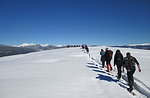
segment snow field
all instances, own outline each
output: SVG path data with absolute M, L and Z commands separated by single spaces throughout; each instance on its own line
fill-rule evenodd
M 133 96 L 129 93 L 122 87 L 116 82 L 114 77 L 102 72 L 103 71 L 97 68 L 97 67 L 92 61 L 89 57 L 89 55 L 83 52 L 82 49 L 78 48 L 63 48 L 65 49 L 60 49 L 43 51 L 26 54 L 17 55 L 5 57 L 0 58 L 0 98 L 71 98 L 108 98 L 132 98 Z M 106 48 L 104 47 L 90 47 L 90 51 L 91 57 L 95 58 L 96 61 L 100 60 L 99 59 L 99 50 L 102 48 Z M 150 80 L 145 74 L 147 74 L 147 71 L 144 71 L 145 67 L 150 68 L 145 65 L 144 66 L 142 62 L 143 67 L 141 66 L 143 70 L 142 70 L 144 75 L 141 79 L 140 74 L 135 73 L 135 76 L 147 85 L 148 81 Z M 137 55 L 136 54 L 140 52 L 134 52 L 138 59 L 142 59 L 141 57 Z M 149 51 L 145 52 L 144 57 L 148 57 L 148 52 Z M 138 98 L 146 98 L 143 96 L 135 96 Z M 121 49 L 124 53 L 129 50 Z M 113 52 L 117 48 L 112 48 Z M 148 61 L 149 57 L 145 60 Z M 146 64 L 149 62 L 145 63 Z

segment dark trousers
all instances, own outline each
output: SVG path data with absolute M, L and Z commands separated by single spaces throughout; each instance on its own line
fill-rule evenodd
M 106 59 L 106 62 L 107 66 L 106 64 L 107 71 L 111 71 L 112 69 L 111 62 L 110 64 L 111 60 L 112 59 Z
M 110 65 L 111 59 L 106 59 L 106 64 L 109 65 Z
M 135 69 L 130 69 L 132 70 L 127 72 L 128 79 L 128 83 L 129 87 L 133 89 L 134 82 L 134 78 L 133 75 L 135 71 Z
M 101 56 L 100 60 L 102 63 L 102 67 L 106 66 L 105 65 L 105 56 Z
M 102 63 L 102 67 L 106 66 L 105 65 L 105 60 L 103 60 Z
M 119 80 L 121 77 L 121 69 L 122 65 L 117 65 L 118 77 Z

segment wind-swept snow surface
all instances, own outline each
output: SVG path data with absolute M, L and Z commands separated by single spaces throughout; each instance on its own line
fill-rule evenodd
M 88 54 L 84 53 L 81 48 L 72 48 L 64 49 L 50 50 L 32 53 L 5 57 L 0 58 L 0 98 L 71 98 L 111 98 L 132 98 L 133 96 L 124 88 L 128 86 L 126 82 L 123 78 L 121 81 L 116 80 L 115 73 L 106 73 L 103 68 L 101 70 L 101 65 L 99 61 L 99 50 L 106 47 L 90 47 L 90 55 L 91 53 L 90 59 Z M 142 72 L 140 73 L 135 72 L 135 77 L 143 84 L 140 86 L 146 85 L 144 86 L 150 87 L 149 82 L 150 81 L 149 74 L 150 67 L 148 66 L 150 58 L 149 59 L 150 52 L 145 50 L 122 49 L 124 53 L 131 50 L 134 55 L 138 59 L 141 64 Z M 146 98 L 146 96 L 136 91 L 137 94 L 138 95 L 133 97 L 141 98 Z M 113 48 L 112 50 L 116 50 L 118 48 Z M 143 91 L 144 93 L 149 91 Z

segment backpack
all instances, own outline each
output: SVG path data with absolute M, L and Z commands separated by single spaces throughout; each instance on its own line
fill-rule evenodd
M 113 53 L 111 50 L 108 50 L 107 55 L 108 57 L 112 57 Z
M 130 56 L 129 57 L 125 57 L 125 61 L 124 59 L 125 63 L 125 66 L 130 69 L 131 67 L 135 67 L 135 61 L 134 57 Z
M 131 66 L 135 66 L 135 59 L 131 56 L 129 57 L 128 58 L 128 65 Z
M 104 50 L 103 52 L 102 50 L 100 53 L 101 56 L 104 56 L 105 54 Z

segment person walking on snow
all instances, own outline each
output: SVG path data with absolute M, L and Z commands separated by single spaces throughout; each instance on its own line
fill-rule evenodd
M 85 49 L 87 53 L 89 53 L 89 49 L 87 45 L 85 45 Z
M 106 64 L 107 71 L 106 69 L 107 72 L 112 71 L 111 61 L 112 59 L 113 51 L 109 50 L 107 49 L 109 48 L 106 48 L 105 57 L 107 66 Z
M 127 71 L 128 82 L 129 88 L 127 90 L 130 92 L 132 92 L 134 83 L 134 79 L 133 74 L 134 74 L 136 69 L 135 64 L 137 64 L 138 70 L 140 73 L 141 71 L 140 64 L 139 63 L 135 57 L 131 56 L 132 55 L 128 52 L 127 54 L 126 52 L 126 57 L 125 57 L 123 62 L 125 67 L 126 67 Z
M 102 63 L 102 68 L 104 68 L 105 64 L 105 52 L 102 48 L 100 52 L 101 58 L 100 59 Z
M 121 50 L 116 50 L 116 52 L 114 58 L 114 66 L 117 65 L 118 76 L 117 77 L 119 80 L 121 77 L 121 71 L 122 73 L 121 69 L 123 66 L 123 56 L 121 52 L 119 51 Z M 124 69 L 123 68 L 123 70 L 124 70 Z

